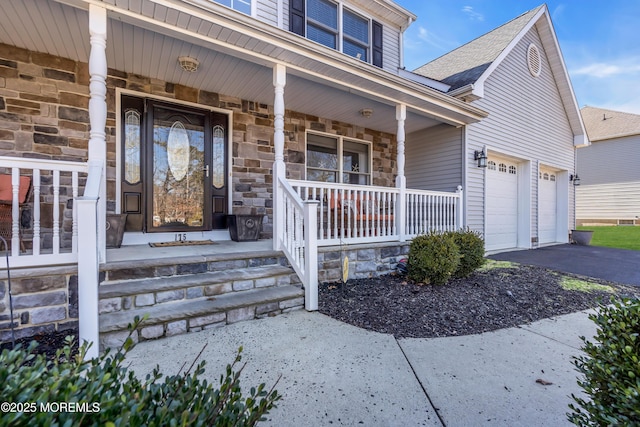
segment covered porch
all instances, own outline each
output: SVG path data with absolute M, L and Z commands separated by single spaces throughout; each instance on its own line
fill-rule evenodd
M 190 106 L 206 105 L 213 111 L 227 114 L 231 147 L 224 162 L 230 187 L 258 177 L 268 185 L 261 208 L 272 237 L 272 249 L 284 251 L 310 294 L 306 296 L 308 309 L 314 309 L 313 285 L 317 283 L 317 247 L 344 244 L 402 242 L 430 229 L 453 229 L 463 226 L 463 188 L 442 192 L 407 188 L 405 173 L 405 136 L 439 125 L 460 127 L 481 119 L 485 113 L 424 84 L 390 73 L 213 3 L 204 7 L 178 2 L 168 7 L 149 0 L 114 4 L 81 1 L 10 0 L 1 24 L 12 31 L 3 33 L 0 42 L 26 50 L 70 59 L 89 75 L 84 90 L 74 94 L 80 101 L 77 110 L 88 113 L 88 141 L 84 150 L 21 160 L 26 154 L 17 149 L 13 155 L 0 158 L 0 166 L 12 176 L 11 247 L 10 266 L 77 264 L 80 283 L 80 318 L 90 319 L 96 314 L 99 266 L 128 252 L 107 251 L 104 225 L 108 212 L 122 213 L 122 125 L 119 114 L 121 94 L 140 93 Z M 383 168 L 390 186 L 309 181 L 304 161 L 306 124 L 323 123 L 325 134 L 339 134 L 336 123 L 345 125 L 352 138 L 363 138 L 389 157 L 387 165 L 371 159 L 372 184 Z M 19 196 L 21 175 L 33 176 L 31 243 L 23 252 L 20 247 L 22 228 Z M 191 74 L 178 68 L 178 53 L 199 59 L 199 71 Z M 240 212 L 249 203 L 234 191 L 227 192 L 228 213 Z M 97 336 L 97 322 L 80 322 L 82 337 Z M 42 22 L 67 22 L 50 35 Z M 393 135 L 385 148 L 371 131 Z M 19 28 L 12 25 L 12 16 L 32 24 Z M 243 122 L 247 111 L 254 111 L 251 124 Z M 244 142 L 263 144 L 263 150 L 255 150 Z M 127 75 L 125 87 L 119 86 L 120 72 Z M 200 231 L 186 236 L 187 240 L 202 235 Z M 76 161 L 62 161 L 73 152 Z M 293 123 L 301 114 L 309 120 Z M 162 237 L 173 241 L 175 232 Z M 28 28 L 37 28 L 38 32 L 27 34 Z

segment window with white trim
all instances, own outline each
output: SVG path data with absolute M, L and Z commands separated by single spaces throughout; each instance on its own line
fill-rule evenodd
M 213 1 L 221 4 L 248 15 L 251 15 L 252 0 L 213 0 Z
M 345 183 L 363 185 L 369 185 L 371 181 L 370 165 L 371 153 L 371 144 L 359 141 L 340 137 L 308 133 L 306 144 L 306 168 L 307 180 L 313 181 Z
M 346 54 L 377 66 L 382 67 L 382 25 L 344 6 L 342 2 L 327 0 L 290 0 L 290 31 L 326 46 L 340 51 Z

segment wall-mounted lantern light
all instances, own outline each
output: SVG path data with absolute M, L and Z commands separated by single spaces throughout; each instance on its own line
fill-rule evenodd
M 570 175 L 570 181 L 574 184 L 572 185 L 576 186 L 580 185 L 580 179 L 578 175 L 577 174 L 573 175 L 574 174 Z
M 485 149 L 481 150 L 476 150 L 474 153 L 474 160 L 477 160 L 477 166 L 481 168 L 486 168 L 487 166 L 487 156 L 484 150 Z

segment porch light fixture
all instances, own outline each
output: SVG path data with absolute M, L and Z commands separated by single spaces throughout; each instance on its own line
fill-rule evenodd
M 484 150 L 485 149 L 481 150 L 476 150 L 474 153 L 474 160 L 477 160 L 477 166 L 480 168 L 486 168 L 487 166 L 487 156 Z
M 191 57 L 185 56 L 181 56 L 177 59 L 181 67 L 184 71 L 190 72 L 194 72 L 198 69 L 199 63 L 200 62 L 196 59 Z
M 570 175 L 570 181 L 574 184 L 572 185 L 576 186 L 580 185 L 580 179 L 578 175 L 577 174 L 573 175 L 574 174 Z
M 371 117 L 373 113 L 373 109 L 367 108 L 363 108 L 365 109 L 360 110 L 360 114 L 364 117 L 366 118 L 370 118 Z

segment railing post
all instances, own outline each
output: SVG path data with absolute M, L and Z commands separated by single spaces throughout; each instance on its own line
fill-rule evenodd
M 80 344 L 84 341 L 92 344 L 84 358 L 88 359 L 98 357 L 99 351 L 98 291 L 99 277 L 99 257 L 97 241 L 97 198 L 80 197 L 76 203 L 80 220 L 78 224 L 78 233 L 83 239 L 79 239 L 78 250 L 78 295 L 79 329 Z
M 396 107 L 397 131 L 397 169 L 396 186 L 399 190 L 397 202 L 395 219 L 396 221 L 396 232 L 399 236 L 399 241 L 403 243 L 406 239 L 406 188 L 405 165 L 405 131 L 406 109 L 406 105 L 399 103 Z
M 274 101 L 274 153 L 275 161 L 273 165 L 273 250 L 281 250 L 281 244 L 280 240 L 283 234 L 284 221 L 282 209 L 283 198 L 279 190 L 279 179 L 286 180 L 286 166 L 284 162 L 284 116 L 285 112 L 284 93 L 284 89 L 286 82 L 286 67 L 281 64 L 276 64 L 273 69 Z
M 464 228 L 464 194 L 462 186 L 458 186 L 456 192 L 458 194 L 457 211 L 456 216 L 457 222 L 456 227 L 458 230 Z
M 100 196 L 98 203 L 98 248 L 100 261 L 104 262 L 106 257 L 106 135 L 106 127 L 107 111 L 106 96 L 107 90 L 106 85 L 107 71 L 106 48 L 107 26 L 107 9 L 91 3 L 89 9 L 90 52 L 89 61 L 89 70 L 90 80 L 89 89 L 90 93 L 89 108 L 90 130 L 89 150 L 88 155 L 89 161 L 102 161 L 102 170 Z
M 304 279 L 305 293 L 305 309 L 309 311 L 318 311 L 318 274 L 317 239 L 317 215 L 319 202 L 314 200 L 309 200 L 304 202 L 304 230 L 305 252 L 305 275 Z

